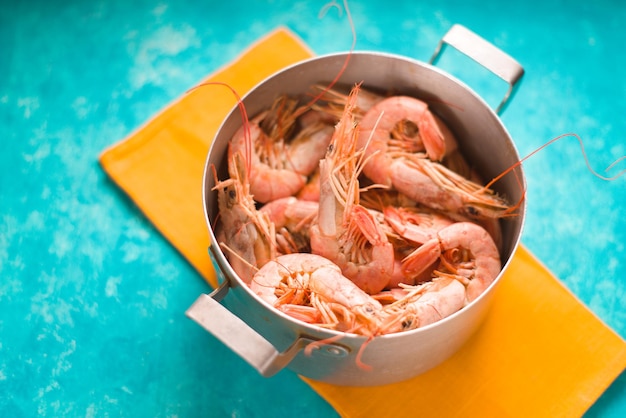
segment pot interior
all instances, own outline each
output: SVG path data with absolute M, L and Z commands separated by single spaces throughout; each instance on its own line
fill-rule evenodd
M 520 158 L 513 141 L 498 117 L 485 101 L 464 84 L 448 74 L 430 65 L 403 57 L 387 54 L 367 52 L 353 52 L 350 56 L 349 64 L 337 83 L 348 88 L 359 82 L 363 82 L 362 88 L 378 92 L 400 94 L 416 97 L 428 103 L 431 110 L 445 122 L 455 135 L 464 156 L 485 181 L 491 180 L 518 162 Z M 243 99 L 249 118 L 269 107 L 280 94 L 303 95 L 310 91 L 311 86 L 317 84 L 328 85 L 336 76 L 345 62 L 347 53 L 340 53 L 313 58 L 293 65 L 271 76 L 252 89 Z M 211 243 L 215 242 L 213 228 L 217 215 L 216 193 L 211 190 L 215 183 L 209 166 L 214 165 L 221 180 L 227 177 L 227 143 L 242 123 L 240 111 L 235 107 L 224 121 L 213 142 L 206 163 L 204 181 L 204 205 L 211 236 Z M 497 193 L 505 197 L 512 205 L 521 202 L 515 216 L 501 220 L 502 236 L 501 260 L 504 268 L 510 260 L 520 240 L 525 212 L 525 203 L 522 196 L 526 186 L 521 164 L 492 186 Z

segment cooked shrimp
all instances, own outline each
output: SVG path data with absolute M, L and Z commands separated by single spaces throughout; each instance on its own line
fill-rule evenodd
M 393 160 L 389 167 L 385 168 L 389 176 L 389 180 L 395 188 L 423 205 L 442 211 L 456 220 L 496 218 L 510 215 L 512 208 L 506 201 L 492 190 L 470 180 L 448 169 L 440 163 L 434 162 L 427 158 L 422 158 L 418 155 L 407 156 L 405 155 Z
M 312 252 L 326 257 L 338 264 L 345 276 L 352 280 L 367 293 L 374 294 L 382 290 L 387 284 L 393 272 L 394 264 L 393 246 L 389 242 L 384 232 L 370 212 L 359 204 L 359 188 L 358 177 L 362 163 L 361 153 L 355 153 L 356 139 L 355 121 L 352 113 L 359 90 L 358 84 L 352 92 L 343 116 L 336 126 L 326 157 L 320 161 L 320 204 L 317 222 L 311 227 L 311 244 Z
M 301 320 L 331 329 L 369 335 L 379 329 L 382 305 L 359 288 L 341 273 L 341 269 L 331 261 L 317 254 L 285 254 L 263 266 L 256 274 L 250 284 L 251 290 L 268 303 L 280 310 Z
M 406 96 L 393 96 L 378 103 L 368 111 L 359 124 L 360 132 L 358 142 L 359 149 L 364 149 L 367 162 L 363 168 L 363 173 L 376 184 L 393 188 L 424 205 L 447 212 L 457 220 L 489 218 L 496 218 L 510 214 L 510 206 L 490 189 L 470 180 L 438 162 L 448 155 L 456 168 L 464 172 L 468 171 L 457 158 L 458 148 L 453 134 L 439 118 L 429 111 L 425 102 Z
M 434 161 L 440 161 L 457 148 L 456 140 L 446 125 L 431 112 L 425 102 L 409 96 L 392 96 L 377 103 L 364 115 L 359 124 L 360 132 L 358 144 L 358 148 L 366 148 L 366 157 L 374 155 L 375 159 L 382 160 L 375 164 L 371 164 L 364 166 L 364 173 L 375 182 L 382 184 L 386 183 L 387 177 L 378 171 L 382 167 L 389 166 L 396 152 L 406 152 L 411 153 L 426 151 L 428 157 Z
M 502 267 L 499 253 L 496 245 L 487 231 L 479 225 L 469 222 L 456 222 L 438 232 L 436 237 L 423 244 L 403 261 L 403 269 L 406 274 L 420 274 L 423 270 L 427 269 L 439 260 L 434 276 L 443 276 L 450 275 L 466 282 L 467 299 L 469 303 L 477 298 L 496 278 L 500 272 Z
M 394 230 L 398 234 L 405 239 L 418 244 L 422 244 L 435 237 L 440 230 L 454 223 L 452 219 L 436 211 L 421 207 L 401 207 L 387 206 L 384 210 L 385 219 Z
M 261 207 L 260 212 L 268 214 L 270 220 L 274 223 L 277 228 L 287 227 L 291 230 L 298 230 L 309 227 L 312 221 L 317 214 L 319 204 L 317 202 L 301 200 L 294 197 L 285 197 L 270 202 Z
M 301 200 L 294 197 L 285 197 L 270 202 L 261 207 L 260 212 L 267 214 L 270 221 L 274 224 L 276 231 L 276 240 L 278 247 L 278 252 L 282 254 L 301 252 L 310 252 L 310 235 L 309 231 L 312 223 L 317 215 L 319 205 L 317 202 Z
M 216 184 L 213 188 L 217 193 L 219 212 L 219 228 L 217 232 L 217 239 L 228 255 L 229 261 L 234 270 L 244 281 L 249 282 L 256 270 L 268 261 L 276 257 L 275 229 L 267 216 L 256 209 L 254 201 L 250 193 L 249 184 L 244 160 L 240 152 L 231 156 L 228 167 L 230 179 L 218 181 L 216 172 L 213 167 Z
M 391 304 L 384 307 L 383 314 L 387 316 L 386 333 L 405 331 L 426 326 L 449 316 L 463 308 L 466 302 L 466 290 L 463 284 L 453 278 L 440 278 L 424 284 L 412 287 L 404 286 L 405 295 Z
M 365 206 L 385 213 L 385 221 L 395 232 L 395 236 L 387 232 L 389 239 L 400 237 L 420 244 L 433 237 L 433 233 L 439 230 L 455 221 L 464 221 L 477 223 L 488 231 L 500 250 L 502 243 L 502 232 L 500 226 L 500 220 L 496 217 L 488 217 L 484 216 L 477 219 L 474 210 L 470 216 L 465 216 L 461 213 L 446 214 L 445 212 L 429 208 L 416 202 L 416 201 L 393 189 L 370 189 L 361 194 L 361 200 Z
M 241 152 L 244 156 L 249 156 L 250 176 L 250 189 L 256 201 L 264 203 L 280 198 L 295 195 L 305 184 L 308 176 L 316 169 L 319 159 L 323 157 L 333 132 L 332 126 L 318 121 L 300 128 L 294 115 L 295 109 L 295 102 L 283 96 L 278 99 L 273 108 L 256 116 L 246 126 L 242 126 L 231 139 L 229 153 Z

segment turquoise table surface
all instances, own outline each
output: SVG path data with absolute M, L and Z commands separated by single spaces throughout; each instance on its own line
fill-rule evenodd
M 333 8 L 319 18 L 325 1 L 245 1 L 13 0 L 0 3 L 0 417 L 55 417 L 336 416 L 336 412 L 305 383 L 288 370 L 266 380 L 183 314 L 186 308 L 209 287 L 106 175 L 96 161 L 100 152 L 126 136 L 205 76 L 229 62 L 254 41 L 282 24 L 297 34 L 318 54 L 349 50 L 353 38 L 346 17 Z M 626 3 L 616 0 L 515 2 L 442 0 L 434 2 L 398 1 L 391 2 L 355 1 L 350 3 L 357 35 L 357 49 L 393 52 L 428 61 L 439 39 L 455 23 L 461 23 L 515 57 L 527 71 L 519 91 L 502 117 L 522 156 L 561 134 L 575 132 L 582 138 L 592 168 L 608 176 L 626 168 L 626 161 L 604 173 L 609 164 L 626 153 Z M 526 161 L 528 212 L 522 241 L 575 295 L 622 338 L 626 337 L 626 176 L 607 183 L 589 172 L 577 141 L 570 137 L 556 142 Z M 501 81 L 449 51 L 437 65 L 466 82 L 494 104 L 506 91 Z M 624 372 L 586 414 L 591 417 L 626 417 L 626 379 Z

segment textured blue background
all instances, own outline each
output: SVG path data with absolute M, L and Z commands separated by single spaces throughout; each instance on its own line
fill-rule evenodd
M 332 408 L 289 371 L 266 380 L 183 315 L 185 310 L 208 286 L 104 174 L 96 161 L 100 151 L 120 140 L 209 73 L 230 61 L 245 47 L 280 24 L 289 27 L 319 54 L 349 49 L 352 39 L 346 19 L 332 10 L 321 20 L 317 16 L 325 2 L 257 1 L 127 1 L 32 0 L 0 2 L 0 416 L 125 416 L 178 417 L 201 416 L 333 416 Z M 440 0 L 436 2 L 397 1 L 393 2 L 353 1 L 351 6 L 358 36 L 357 48 L 387 51 L 428 60 L 440 38 L 454 22 L 463 24 L 515 57 L 528 71 L 517 96 L 502 118 L 523 156 L 557 135 L 574 131 L 583 138 L 592 166 L 599 171 L 626 152 L 625 4 L 618 0 L 517 2 Z M 626 223 L 625 210 L 626 178 L 608 183 L 593 177 L 586 168 L 577 142 L 571 138 L 555 143 L 524 164 L 528 178 L 528 216 L 522 241 L 589 307 L 622 337 L 626 337 Z M 505 90 L 500 81 L 448 51 L 438 65 L 467 82 L 494 104 Z M 591 416 L 626 416 L 626 379 L 623 373 L 587 415 Z

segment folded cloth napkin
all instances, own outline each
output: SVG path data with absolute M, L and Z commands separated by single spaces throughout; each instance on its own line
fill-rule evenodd
M 498 288 L 490 314 L 481 328 L 459 352 L 436 368 L 405 382 L 379 387 L 340 387 L 304 379 L 343 416 L 547 416 L 581 416 L 626 367 L 626 343 L 579 302 L 528 250 L 521 245 Z M 219 85 L 191 90 L 121 142 L 104 151 L 100 158 L 101 165 L 114 181 L 122 188 L 164 235 L 189 261 L 214 288 L 218 284 L 207 253 L 209 242 L 201 198 L 203 170 L 210 143 L 221 122 L 236 102 L 231 92 Z M 279 28 L 254 44 L 231 64 L 209 76 L 204 82 L 224 82 L 243 94 L 267 76 L 290 64 L 312 56 L 312 52 L 288 30 Z

